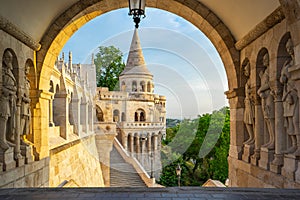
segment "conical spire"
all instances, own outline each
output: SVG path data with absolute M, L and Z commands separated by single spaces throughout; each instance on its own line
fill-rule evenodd
M 152 75 L 147 68 L 146 65 L 143 54 L 138 33 L 138 29 L 135 29 L 131 44 L 130 49 L 128 56 L 127 63 L 125 68 L 121 74 L 122 75 L 136 73 L 142 73 L 146 75 Z

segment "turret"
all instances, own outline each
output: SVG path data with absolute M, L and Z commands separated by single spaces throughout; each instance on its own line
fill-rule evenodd
M 132 40 L 126 66 L 125 67 L 119 78 L 120 85 L 121 91 L 133 92 L 146 93 L 152 93 L 153 91 L 153 76 L 149 70 L 147 68 L 143 54 L 138 33 L 138 29 L 135 29 Z

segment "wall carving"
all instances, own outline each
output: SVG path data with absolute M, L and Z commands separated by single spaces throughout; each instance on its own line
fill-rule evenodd
M 295 151 L 300 148 L 298 139 L 299 139 L 299 125 L 299 107 L 297 90 L 293 80 L 291 80 L 291 76 L 289 70 L 289 68 L 293 67 L 295 63 L 295 60 L 293 46 L 291 39 L 289 39 L 286 44 L 286 49 L 290 56 L 290 57 L 285 63 L 282 69 L 281 74 L 280 81 L 283 85 L 283 97 L 282 95 L 283 106 L 284 114 L 283 112 L 284 120 L 284 126 L 286 130 L 286 134 L 287 133 L 291 140 L 291 146 L 283 153 L 294 153 L 295 155 L 300 156 L 300 151 Z

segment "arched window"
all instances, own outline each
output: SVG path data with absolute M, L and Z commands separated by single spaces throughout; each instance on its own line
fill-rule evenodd
M 52 80 L 50 80 L 50 87 L 49 92 L 52 92 L 53 94 L 54 90 L 54 85 Z
M 150 81 L 148 81 L 147 86 L 147 92 L 151 92 L 151 85 Z
M 126 121 L 126 116 L 124 112 L 122 112 L 121 119 L 122 122 Z
M 114 110 L 113 113 L 113 122 L 119 122 L 119 110 Z
M 102 109 L 98 106 L 96 108 L 96 115 L 97 119 L 99 122 L 103 122 L 104 120 L 103 113 Z
M 141 92 L 146 92 L 146 86 L 144 81 L 141 81 L 140 84 Z
M 132 92 L 137 92 L 137 83 L 138 82 L 134 81 L 132 83 Z
M 146 115 L 144 110 L 142 109 L 138 109 L 135 113 L 135 122 L 142 121 L 140 122 L 145 121 L 146 121 Z
M 145 118 L 145 114 L 146 113 L 142 112 L 140 114 L 140 121 L 146 121 Z
M 59 93 L 59 85 L 57 83 L 55 93 Z

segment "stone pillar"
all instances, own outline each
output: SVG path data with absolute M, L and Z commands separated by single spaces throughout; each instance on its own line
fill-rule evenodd
M 280 174 L 281 172 L 281 168 L 283 165 L 283 151 L 286 147 L 286 140 L 285 133 L 283 125 L 284 120 L 283 115 L 282 95 L 282 91 L 281 88 L 276 87 L 273 91 L 274 92 L 275 108 L 275 152 L 274 159 L 270 165 L 270 170 L 275 173 Z
M 284 157 L 284 165 L 282 169 L 282 175 L 288 179 L 294 181 L 296 180 L 299 181 L 299 177 L 296 177 L 299 167 L 300 155 L 298 155 L 297 151 L 300 150 L 299 148 L 300 146 L 300 138 L 299 127 L 297 127 L 298 130 L 295 130 L 299 133 L 297 135 L 296 133 L 297 147 L 298 148 L 294 153 L 290 154 L 285 154 Z M 291 66 L 289 70 L 291 77 L 291 79 L 294 80 L 295 86 L 296 89 L 297 87 L 298 99 L 300 96 L 300 78 L 299 80 L 300 74 L 300 65 L 294 65 L 292 68 Z M 297 113 L 300 114 L 300 105 Z
M 87 102 L 81 102 L 80 107 L 80 123 L 82 128 L 82 132 L 83 132 L 87 133 L 88 131 L 88 108 L 87 104 L 88 106 Z
M 146 138 L 141 138 L 141 164 L 145 169 L 145 163 L 146 155 L 145 157 L 146 153 Z
M 54 96 L 52 95 L 51 94 L 51 99 L 49 101 L 49 125 L 50 127 L 54 127 L 55 125 L 53 119 L 53 100 Z
M 69 117 L 69 95 L 65 93 L 59 93 L 55 95 L 55 97 L 57 102 L 55 107 L 54 107 L 56 115 L 55 118 L 56 119 L 55 122 L 56 125 L 60 126 L 60 136 L 65 139 L 69 138 L 67 137 L 68 133 Z
M 152 151 L 152 147 L 151 134 L 148 134 L 147 139 L 147 153 L 150 153 Z
M 153 148 L 155 152 L 158 148 L 158 136 L 156 133 L 154 136 L 154 142 L 153 140 L 154 147 Z
M 39 91 L 35 90 L 37 91 L 32 91 L 32 93 L 36 93 L 31 99 L 33 103 L 31 104 L 36 106 L 34 107 L 33 108 L 32 119 L 33 125 L 32 123 L 33 131 L 33 135 L 34 151 L 35 159 L 38 160 L 48 157 L 49 157 L 49 104 L 51 99 L 53 95 L 53 93 L 46 91 Z
M 145 170 L 146 169 L 151 169 L 151 164 L 153 159 L 152 146 L 151 134 L 149 133 L 147 136 L 147 153 L 145 154 L 146 158 Z M 149 171 L 151 170 L 147 170 Z
M 239 160 L 243 159 L 242 158 L 242 150 L 244 139 L 245 141 L 244 134 L 244 130 L 243 113 L 244 109 L 243 108 L 244 92 L 244 88 L 240 88 L 232 91 L 227 91 L 226 93 L 228 100 L 229 98 L 230 110 L 230 145 L 229 156 Z
M 232 186 L 237 186 L 236 180 L 238 168 L 236 165 L 236 161 L 242 159 L 242 155 L 243 151 L 242 150 L 244 140 L 245 142 L 244 131 L 245 133 L 244 127 L 245 129 L 244 120 L 244 96 L 245 91 L 244 88 L 237 88 L 226 92 L 227 98 L 229 99 L 230 111 L 230 146 L 228 160 L 228 164 L 229 174 L 228 174 L 230 182 L 229 185 Z
M 21 114 L 21 102 L 20 98 L 22 97 L 18 97 L 17 104 L 16 102 L 17 111 L 16 109 L 15 128 L 15 132 L 16 132 L 15 136 L 14 140 L 15 139 L 14 156 L 15 161 L 16 159 L 17 167 L 19 167 L 25 164 L 25 159 L 22 157 L 21 152 L 20 142 L 21 140 L 20 136 L 21 132 L 20 128 Z
M 93 131 L 93 105 L 90 103 L 88 107 L 88 121 L 89 129 L 88 127 L 89 131 Z
M 79 99 L 74 99 L 73 97 L 71 104 L 73 114 L 74 124 L 74 132 L 77 136 L 81 132 L 80 119 L 80 103 Z
M 109 124 L 110 129 L 107 129 L 108 124 L 106 123 L 104 124 L 98 123 L 94 125 L 100 127 L 96 130 L 100 130 L 96 132 L 96 144 L 97 148 L 103 176 L 104 183 L 106 187 L 110 187 L 110 153 L 112 149 L 114 139 L 117 134 L 115 133 L 116 128 L 114 123 Z
M 133 158 L 134 154 L 134 137 L 132 133 L 130 136 L 130 147 L 131 155 Z
M 251 164 L 258 166 L 258 161 L 260 158 L 260 150 L 262 143 L 263 145 L 264 127 L 264 121 L 262 112 L 262 108 L 259 100 L 256 100 L 255 107 L 255 127 L 254 131 L 255 137 L 255 147 L 253 156 L 251 158 Z
M 140 137 L 138 135 L 135 137 L 136 143 L 136 148 L 135 152 L 137 160 L 140 160 Z

